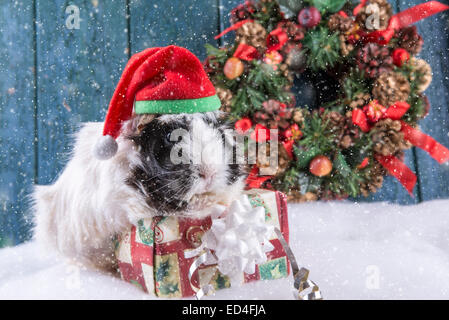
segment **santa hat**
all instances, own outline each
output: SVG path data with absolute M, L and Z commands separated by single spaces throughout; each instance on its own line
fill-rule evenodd
M 134 107 L 135 114 L 173 114 L 206 112 L 218 110 L 221 105 L 214 88 L 198 58 L 187 49 L 172 45 L 164 48 L 150 48 L 132 56 L 125 68 L 110 102 L 104 125 L 103 136 L 96 144 L 94 151 L 96 158 L 103 160 L 113 157 L 117 151 L 118 146 L 115 140 L 120 134 L 122 123 L 132 117 Z

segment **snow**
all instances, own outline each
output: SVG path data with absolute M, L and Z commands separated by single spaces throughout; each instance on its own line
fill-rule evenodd
M 414 206 L 404 207 L 384 203 L 366 204 L 357 204 L 346 202 L 333 202 L 289 205 L 289 213 L 291 236 L 291 245 L 299 263 L 310 270 L 310 278 L 320 286 L 325 299 L 449 299 L 449 200 L 439 200 Z M 56 256 L 44 256 L 36 243 L 31 242 L 20 246 L 0 250 L 0 299 L 153 299 L 135 287 L 116 278 L 91 270 L 87 270 L 71 264 Z M 207 299 L 292 299 L 292 278 L 265 282 L 258 282 L 220 291 Z

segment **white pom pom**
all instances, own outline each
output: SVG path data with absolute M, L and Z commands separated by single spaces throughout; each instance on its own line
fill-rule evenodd
M 111 158 L 116 154 L 118 149 L 118 145 L 116 141 L 112 136 L 106 135 L 107 136 L 103 136 L 99 139 L 94 147 L 93 152 L 95 157 L 99 160 L 106 160 Z

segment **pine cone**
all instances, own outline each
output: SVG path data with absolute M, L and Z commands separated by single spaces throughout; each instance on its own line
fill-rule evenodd
M 358 127 L 355 126 L 352 121 L 352 118 L 344 116 L 338 112 L 333 111 L 326 114 L 324 118 L 325 121 L 328 121 L 328 127 L 335 136 L 335 143 L 344 150 L 352 146 L 355 139 L 359 138 L 360 134 Z
M 361 108 L 368 104 L 372 99 L 370 94 L 368 93 L 360 93 L 356 95 L 353 101 L 351 101 L 349 105 L 351 109 Z
M 285 104 L 275 100 L 269 100 L 262 103 L 263 109 L 258 111 L 253 115 L 253 119 L 255 123 L 261 124 L 269 128 L 274 128 L 287 129 L 290 125 L 290 121 L 292 117 L 293 113 L 293 108 L 288 108 Z
M 264 51 L 266 47 L 267 32 L 263 26 L 256 22 L 249 22 L 240 27 L 236 32 L 236 40 L 235 38 L 236 43 L 244 43 L 250 45 L 254 47 L 260 51 Z
M 418 32 L 416 26 L 410 26 L 397 31 L 396 36 L 399 40 L 398 45 L 402 48 L 407 50 L 410 54 L 415 55 L 421 52 L 423 46 L 424 40 Z
M 404 134 L 401 130 L 402 126 L 400 121 L 388 119 L 378 121 L 372 129 L 372 138 L 374 145 L 373 150 L 377 153 L 381 155 L 386 156 L 396 155 L 397 153 L 409 148 L 410 144 L 404 140 Z
M 328 23 L 328 28 L 332 31 L 338 31 L 342 33 L 346 33 L 350 31 L 351 31 L 354 26 L 354 21 L 349 17 L 345 17 L 337 13 L 330 16 Z
M 430 66 L 426 61 L 422 59 L 412 58 L 411 60 L 411 64 L 413 68 L 413 72 L 411 74 L 411 81 L 416 81 L 418 84 L 418 90 L 419 92 L 423 92 L 428 88 L 432 81 L 432 70 Z
M 223 88 L 219 87 L 216 87 L 216 93 L 221 102 L 221 106 L 220 110 L 224 111 L 225 112 L 231 112 L 232 102 L 233 96 L 232 92 L 228 89 Z
M 345 57 L 349 55 L 355 48 L 353 41 L 349 41 L 354 35 L 354 31 L 356 26 L 352 18 L 348 17 L 345 17 L 338 13 L 332 15 L 329 19 L 328 24 L 328 28 L 332 31 L 340 33 L 339 38 L 340 42 L 341 54 Z
M 356 62 L 359 68 L 365 72 L 368 77 L 373 78 L 377 78 L 381 74 L 393 70 L 393 59 L 390 52 L 389 48 L 384 46 L 380 46 L 374 43 L 368 43 L 362 48 L 358 50 Z
M 297 124 L 302 125 L 304 121 L 304 117 L 303 113 L 301 109 L 298 108 L 293 111 L 293 118 L 292 116 L 293 121 Z
M 339 35 L 340 45 L 340 49 L 343 57 L 345 57 L 349 55 L 355 48 L 355 47 L 352 43 L 348 41 L 348 38 L 344 35 Z
M 368 0 L 359 12 L 356 18 L 356 20 L 360 25 L 363 28 L 370 31 L 379 30 L 385 30 L 388 26 L 390 19 L 393 15 L 393 11 L 391 6 L 387 0 Z M 377 21 L 376 16 L 378 12 L 379 20 Z
M 334 111 L 333 111 L 326 113 L 323 118 L 324 121 L 327 122 L 327 128 L 329 128 L 330 132 L 336 136 L 338 141 L 340 136 L 342 136 L 344 132 L 344 128 L 346 121 L 344 116 L 338 112 Z
M 230 18 L 231 23 L 234 24 L 240 21 L 252 18 L 255 12 L 256 14 L 257 10 L 257 9 L 253 1 L 246 0 L 243 4 L 240 4 L 231 11 Z
M 362 182 L 360 186 L 360 190 L 363 196 L 367 197 L 368 196 L 372 193 L 374 193 L 383 186 L 384 176 L 386 175 L 386 171 L 380 164 L 376 162 L 376 163 L 366 170 L 365 175 L 366 181 Z
M 346 149 L 351 147 L 354 145 L 354 141 L 360 138 L 360 131 L 359 127 L 354 124 L 352 120 L 352 117 L 345 117 L 345 123 L 343 135 L 339 142 L 339 146 L 343 149 Z
M 293 73 L 290 70 L 288 64 L 284 63 L 283 63 L 279 65 L 279 70 L 284 76 L 288 81 L 289 84 L 287 85 L 286 90 L 290 90 L 293 85 L 294 79 Z
M 383 106 L 388 107 L 399 101 L 407 101 L 409 97 L 411 90 L 410 84 L 406 77 L 399 73 L 395 72 L 383 73 L 375 82 L 372 94 L 374 98 L 378 100 Z

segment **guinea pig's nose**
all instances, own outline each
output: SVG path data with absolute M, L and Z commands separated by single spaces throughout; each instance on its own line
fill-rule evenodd
M 214 169 L 209 167 L 210 166 L 202 165 L 199 168 L 199 177 L 206 180 L 212 180 L 214 177 L 216 173 Z

